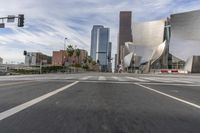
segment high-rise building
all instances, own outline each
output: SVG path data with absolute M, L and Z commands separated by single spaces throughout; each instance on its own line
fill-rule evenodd
M 108 59 L 108 53 L 109 37 L 109 28 L 101 28 L 97 30 L 97 43 L 96 56 L 96 60 L 101 66 L 101 70 L 103 71 L 107 71 Z
M 118 44 L 118 59 L 117 63 L 119 64 L 123 63 L 120 61 L 122 61 L 124 57 L 123 56 L 123 52 L 122 52 L 124 48 L 125 44 L 125 42 L 132 42 L 132 28 L 131 30 L 132 24 L 132 12 L 130 11 L 121 11 L 120 13 L 119 28 Z
M 3 64 L 3 58 L 0 57 L 0 64 Z
M 90 55 L 94 61 L 96 60 L 96 56 L 97 42 L 97 32 L 99 28 L 103 28 L 103 26 L 101 25 L 94 25 L 92 30 L 91 33 L 91 44 Z
M 110 35 L 110 31 L 109 28 L 104 28 L 104 26 L 100 25 L 94 25 L 92 30 L 91 41 L 91 49 L 90 54 L 93 60 L 97 62 L 100 66 L 101 67 L 101 71 L 111 71 L 111 65 L 112 67 L 111 60 L 112 44 L 113 43 L 109 42 Z

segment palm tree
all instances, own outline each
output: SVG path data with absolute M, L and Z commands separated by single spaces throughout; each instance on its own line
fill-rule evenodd
M 79 63 L 80 51 L 81 53 L 80 49 L 76 49 L 75 52 L 77 58 L 78 56 L 78 65 Z
M 74 53 L 74 49 L 72 45 L 68 45 L 67 48 L 67 53 L 70 58 L 70 63 L 72 63 L 71 57 L 72 57 Z

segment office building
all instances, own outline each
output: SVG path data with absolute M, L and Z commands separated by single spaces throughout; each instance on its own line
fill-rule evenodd
M 132 39 L 132 13 L 131 11 L 121 11 L 120 13 L 119 28 L 118 43 L 118 51 L 117 56 L 118 54 L 118 64 L 121 64 L 124 57 L 123 53 L 124 45 L 125 47 L 125 42 L 130 42 L 134 41 Z
M 52 60 L 52 65 L 57 66 L 64 66 L 66 61 L 67 63 L 68 61 L 68 56 L 66 51 L 62 50 L 58 51 L 53 51 Z
M 101 68 L 101 71 L 107 71 L 108 63 L 108 54 L 109 38 L 109 28 L 101 28 L 97 30 L 97 42 L 96 57 L 96 61 L 100 64 Z
M 27 52 L 25 56 L 25 65 L 28 66 L 40 66 L 41 64 L 46 65 L 50 65 L 52 62 L 52 57 L 39 52 Z
M 110 41 L 109 43 L 110 36 L 110 32 L 109 28 L 104 28 L 104 26 L 100 25 L 94 25 L 92 30 L 91 39 L 91 45 L 90 54 L 93 60 L 93 61 L 97 62 L 97 63 L 100 67 L 100 71 L 111 71 L 112 67 L 111 58 L 112 47 L 112 43 Z
M 105 28 L 101 25 L 94 25 L 92 30 L 91 33 L 91 42 L 90 55 L 94 61 L 96 60 L 96 56 L 97 44 L 97 39 L 98 35 L 97 37 L 97 32 L 99 28 Z

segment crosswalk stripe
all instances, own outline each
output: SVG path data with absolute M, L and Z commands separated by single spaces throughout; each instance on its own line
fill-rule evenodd
M 126 81 L 124 80 L 123 79 L 118 77 L 112 76 L 113 79 L 120 81 Z
M 173 82 L 186 83 L 193 83 L 193 82 L 181 79 L 177 80 L 179 79 L 174 79 L 170 78 L 169 80 L 171 80 Z
M 87 77 L 83 77 L 79 80 L 86 80 L 90 78 L 92 78 L 92 76 L 85 76 Z
M 133 80 L 143 82 L 149 82 L 149 81 L 137 78 L 131 77 L 124 77 L 131 80 Z
M 67 77 L 64 79 L 70 80 L 71 79 L 75 79 L 75 77 Z
M 103 76 L 99 76 L 98 79 L 99 80 L 105 80 L 107 79 Z
M 185 83 L 194 83 L 192 82 L 184 80 L 179 79 L 181 80 L 179 80 L 170 78 L 166 78 L 152 77 L 151 78 L 145 77 L 141 77 L 144 79 L 151 80 L 149 81 L 163 82 L 169 83 L 172 82 Z
M 160 79 L 153 77 L 150 78 L 146 77 L 140 77 L 143 79 L 151 81 L 160 82 L 166 82 L 167 83 L 172 82 L 172 81 Z

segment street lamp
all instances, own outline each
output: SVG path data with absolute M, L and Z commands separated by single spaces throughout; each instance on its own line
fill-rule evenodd
M 64 52 L 66 49 L 66 41 L 69 39 L 65 37 L 64 40 Z

